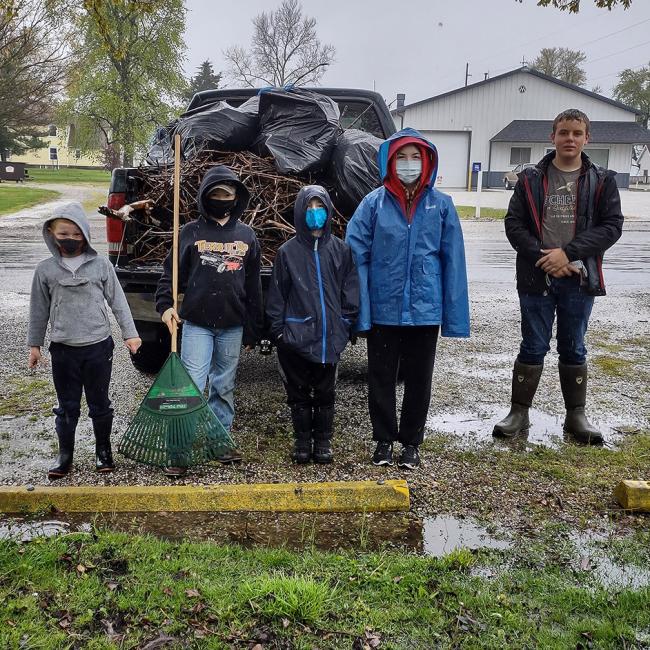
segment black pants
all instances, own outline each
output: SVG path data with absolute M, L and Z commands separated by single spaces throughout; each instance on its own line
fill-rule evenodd
M 373 440 L 390 442 L 398 441 L 405 445 L 419 445 L 423 442 L 425 424 L 431 397 L 432 376 L 439 330 L 439 326 L 373 326 L 367 336 L 368 360 L 369 410 L 373 431 Z M 396 412 L 396 390 L 398 369 L 404 381 L 404 392 L 399 429 Z
M 287 394 L 287 402 L 290 407 L 316 407 L 333 406 L 335 401 L 335 388 L 337 364 L 323 364 L 309 361 L 291 350 L 284 347 L 278 347 L 277 352 L 281 375 Z
M 76 347 L 54 342 L 50 344 L 53 379 L 59 405 L 54 409 L 57 431 L 68 430 L 74 431 L 80 414 L 81 391 L 84 390 L 89 409 L 89 416 L 93 419 L 100 419 L 112 415 L 113 411 L 109 397 L 109 387 L 111 375 L 114 343 L 111 337 L 92 345 Z

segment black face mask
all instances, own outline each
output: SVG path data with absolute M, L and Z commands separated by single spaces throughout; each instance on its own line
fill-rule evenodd
M 236 205 L 236 199 L 228 200 L 224 200 L 207 198 L 203 200 L 207 212 L 210 217 L 219 219 L 224 218 L 229 211 Z
M 67 254 L 71 255 L 80 252 L 85 245 L 85 241 L 68 238 L 61 239 L 59 238 L 55 238 L 57 244 L 61 250 Z

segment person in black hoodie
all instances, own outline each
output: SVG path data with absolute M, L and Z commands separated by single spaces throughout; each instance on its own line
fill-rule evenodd
M 230 430 L 234 415 L 234 395 L 235 377 L 242 342 L 247 350 L 253 349 L 258 339 L 263 317 L 260 272 L 260 247 L 252 228 L 238 221 L 248 205 L 250 196 L 246 187 L 229 168 L 220 165 L 208 170 L 203 179 L 197 196 L 199 217 L 183 226 L 179 238 L 179 292 L 184 295 L 179 314 L 173 308 L 171 281 L 172 253 L 168 253 L 156 294 L 156 307 L 171 332 L 173 318 L 178 324 L 184 321 L 181 344 L 181 358 L 189 374 L 201 390 L 209 379 L 208 403 L 226 430 Z M 242 456 L 235 450 L 221 462 L 240 460 Z
M 280 372 L 287 394 L 287 401 L 291 411 L 295 439 L 293 455 L 294 462 L 302 464 L 312 460 L 317 463 L 331 463 L 333 458 L 331 444 L 334 414 L 336 370 L 340 356 L 350 337 L 351 326 L 357 320 L 359 304 L 359 281 L 350 246 L 331 234 L 330 226 L 333 208 L 329 194 L 322 186 L 310 185 L 300 189 L 294 208 L 295 236 L 280 247 L 275 259 L 266 308 L 271 334 L 276 342 Z

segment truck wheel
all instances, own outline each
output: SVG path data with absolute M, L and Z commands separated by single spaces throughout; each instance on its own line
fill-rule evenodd
M 150 374 L 157 374 L 162 367 L 170 352 L 169 344 L 166 345 L 158 341 L 152 342 L 143 342 L 140 348 L 136 354 L 131 356 L 131 360 L 134 367 L 139 371 Z

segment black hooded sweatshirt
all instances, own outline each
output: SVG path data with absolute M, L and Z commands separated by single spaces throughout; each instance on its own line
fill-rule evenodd
M 181 318 L 203 327 L 218 329 L 244 325 L 243 345 L 253 345 L 258 340 L 263 317 L 260 272 L 260 247 L 253 230 L 238 220 L 248 205 L 250 196 L 246 187 L 229 168 L 220 165 L 212 168 L 204 175 L 197 198 L 199 218 L 182 226 L 179 239 L 179 292 L 184 295 L 179 314 Z M 223 226 L 211 219 L 204 201 L 216 184 L 227 182 L 236 186 L 236 203 L 230 211 L 230 218 Z M 172 292 L 172 252 L 170 251 L 164 263 L 163 273 L 156 292 L 156 309 L 160 314 L 173 305 Z
M 300 189 L 294 208 L 294 224 L 297 235 L 280 247 L 276 256 L 267 298 L 266 311 L 272 335 L 280 345 L 284 345 L 308 360 L 317 363 L 337 363 L 349 339 L 351 325 L 357 320 L 359 305 L 359 280 L 350 247 L 340 239 L 331 234 L 330 223 L 334 208 L 326 190 L 317 184 Z M 306 223 L 306 211 L 311 198 L 319 198 L 327 209 L 328 217 L 321 236 L 315 239 Z

